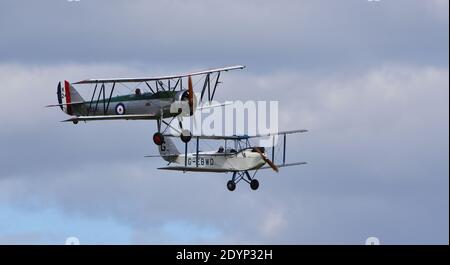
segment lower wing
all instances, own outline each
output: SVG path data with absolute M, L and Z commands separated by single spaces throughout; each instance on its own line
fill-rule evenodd
M 197 110 L 201 110 L 211 108 L 213 108 L 225 106 L 233 104 L 232 102 L 224 102 L 226 103 L 212 104 L 207 104 L 200 106 L 197 107 Z
M 106 120 L 149 120 L 156 119 L 159 117 L 158 116 L 151 114 L 129 114 L 127 115 L 109 115 L 89 116 L 76 116 L 66 120 L 61 121 L 64 122 L 72 122 L 85 121 Z
M 164 170 L 182 171 L 184 172 L 188 171 L 193 172 L 213 172 L 217 173 L 238 172 L 239 170 L 218 169 L 199 167 L 194 167 L 174 166 L 170 166 L 166 167 L 162 167 L 157 169 Z M 307 164 L 306 162 L 297 162 L 293 163 L 289 163 L 277 165 L 277 167 L 284 167 L 300 165 Z M 268 166 L 264 166 L 258 169 L 265 169 L 272 168 Z
M 234 172 L 229 170 L 223 169 L 214 169 L 210 168 L 194 167 L 175 166 L 170 166 L 168 167 L 162 167 L 157 169 L 164 170 L 183 171 L 183 172 L 187 171 L 194 172 L 210 172 L 219 173 Z
M 292 166 L 303 165 L 308 163 L 306 162 L 295 162 L 293 163 L 288 163 L 284 164 L 276 165 L 278 168 Z M 259 169 L 269 169 L 272 167 L 268 166 L 264 166 Z

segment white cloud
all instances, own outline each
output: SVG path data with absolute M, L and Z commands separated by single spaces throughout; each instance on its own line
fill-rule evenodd
M 286 225 L 286 221 L 283 214 L 279 211 L 275 210 L 271 210 L 273 211 L 268 212 L 265 217 L 261 222 L 261 231 L 264 236 L 269 238 L 279 234 L 281 230 L 285 228 Z
M 430 0 L 432 1 L 427 1 L 426 3 L 433 14 L 434 14 L 440 19 L 443 21 L 448 23 L 449 19 L 449 1 L 445 0 Z

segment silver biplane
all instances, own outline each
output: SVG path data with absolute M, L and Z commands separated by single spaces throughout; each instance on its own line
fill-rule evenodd
M 76 124 L 80 121 L 117 120 L 157 120 L 157 131 L 153 136 L 153 140 L 156 145 L 161 145 L 164 141 L 164 133 L 174 118 L 178 119 L 180 127 L 182 127 L 182 117 L 192 116 L 196 110 L 201 109 L 221 106 L 225 104 L 207 105 L 197 106 L 205 101 L 211 102 L 215 95 L 221 73 L 226 71 L 246 68 L 241 65 L 232 66 L 176 75 L 154 77 L 132 78 L 88 79 L 73 83 L 67 81 L 59 82 L 57 88 L 57 94 L 58 104 L 46 106 L 50 107 L 58 107 L 72 117 L 64 121 Z M 136 88 L 133 93 L 126 95 L 114 95 L 117 84 L 123 84 L 134 83 L 137 87 L 142 85 L 147 91 Z M 84 99 L 72 85 L 81 85 L 90 84 L 95 87 L 89 101 Z M 192 76 L 203 76 L 204 80 L 199 101 L 194 95 L 192 80 Z M 191 138 L 190 131 L 184 130 L 180 137 L 183 142 L 189 142 Z M 163 120 L 167 118 L 173 118 L 169 123 Z M 166 125 L 165 129 L 160 128 L 162 123 Z M 187 84 L 187 90 L 183 84 L 183 79 Z
M 231 191 L 235 190 L 237 184 L 242 180 L 248 183 L 253 191 L 259 188 L 259 182 L 255 177 L 258 170 L 271 168 L 277 173 L 280 167 L 285 167 L 306 164 L 306 162 L 302 162 L 286 163 L 286 145 L 287 135 L 307 132 L 307 130 L 293 130 L 291 131 L 284 131 L 276 133 L 262 134 L 250 136 L 245 135 L 239 136 L 210 136 L 200 135 L 191 137 L 196 140 L 196 151 L 193 153 L 187 153 L 188 142 L 185 143 L 185 149 L 184 153 L 180 153 L 171 138 L 180 136 L 171 134 L 164 134 L 165 140 L 159 147 L 159 155 L 151 155 L 145 157 L 161 157 L 169 163 L 169 166 L 157 168 L 161 170 L 170 170 L 186 172 L 193 172 L 232 173 L 232 179 L 227 182 L 227 188 Z M 282 163 L 275 165 L 275 140 L 271 148 L 271 159 L 269 159 L 266 152 L 266 148 L 259 146 L 252 146 L 249 140 L 253 138 L 264 137 L 281 137 L 283 138 Z M 204 152 L 199 150 L 199 140 L 221 140 L 225 141 L 225 147 L 221 147 L 217 150 Z M 227 142 L 233 142 L 232 147 L 227 146 Z M 173 162 L 177 166 L 170 166 Z M 252 175 L 248 171 L 255 171 Z

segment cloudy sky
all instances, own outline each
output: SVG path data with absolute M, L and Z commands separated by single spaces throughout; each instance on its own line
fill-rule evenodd
M 214 1 L 178 0 L 156 1 L 83 0 L 76 2 L 61 0 L 22 1 L 2 0 L 0 4 L 0 177 L 0 244 L 63 244 L 68 236 L 77 236 L 83 244 L 161 244 L 192 243 L 233 244 L 238 243 L 276 244 L 363 244 L 368 236 L 377 236 L 383 244 L 449 244 L 449 3 L 444 0 L 319 1 L 315 0 L 291 1 Z M 156 167 L 166 165 L 161 159 L 147 159 L 142 156 L 158 152 L 150 139 L 156 127 L 153 122 L 137 121 L 104 122 L 73 125 L 58 122 L 68 116 L 57 109 L 47 109 L 42 106 L 56 102 L 55 90 L 58 81 L 100 77 L 169 74 L 232 64 L 245 64 L 246 70 L 224 74 L 216 100 L 279 100 L 280 129 L 306 128 L 309 133 L 289 138 L 288 161 L 308 161 L 309 165 L 283 169 L 277 174 L 270 171 L 259 172 L 260 188 L 256 193 L 243 184 L 231 193 L 224 186 L 231 175 L 195 174 L 156 171 Z

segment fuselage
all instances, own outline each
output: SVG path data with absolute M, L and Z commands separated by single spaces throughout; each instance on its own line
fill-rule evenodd
M 82 104 L 71 106 L 71 112 L 67 114 L 78 116 L 114 115 L 135 114 L 153 114 L 159 117 L 166 118 L 175 116 L 179 114 L 178 109 L 173 109 L 172 105 L 177 101 L 177 95 L 180 91 L 159 91 L 161 92 L 152 93 L 132 94 L 128 95 L 111 97 L 110 99 L 95 99 L 91 101 L 86 101 Z
M 198 159 L 196 153 L 188 153 L 187 156 L 181 154 L 176 157 L 173 162 L 179 164 L 183 166 L 192 167 L 206 168 L 212 170 L 235 171 L 254 170 L 262 167 L 265 163 L 260 154 L 254 151 L 250 148 L 244 149 L 237 152 L 228 152 L 224 153 L 214 152 L 199 152 Z

